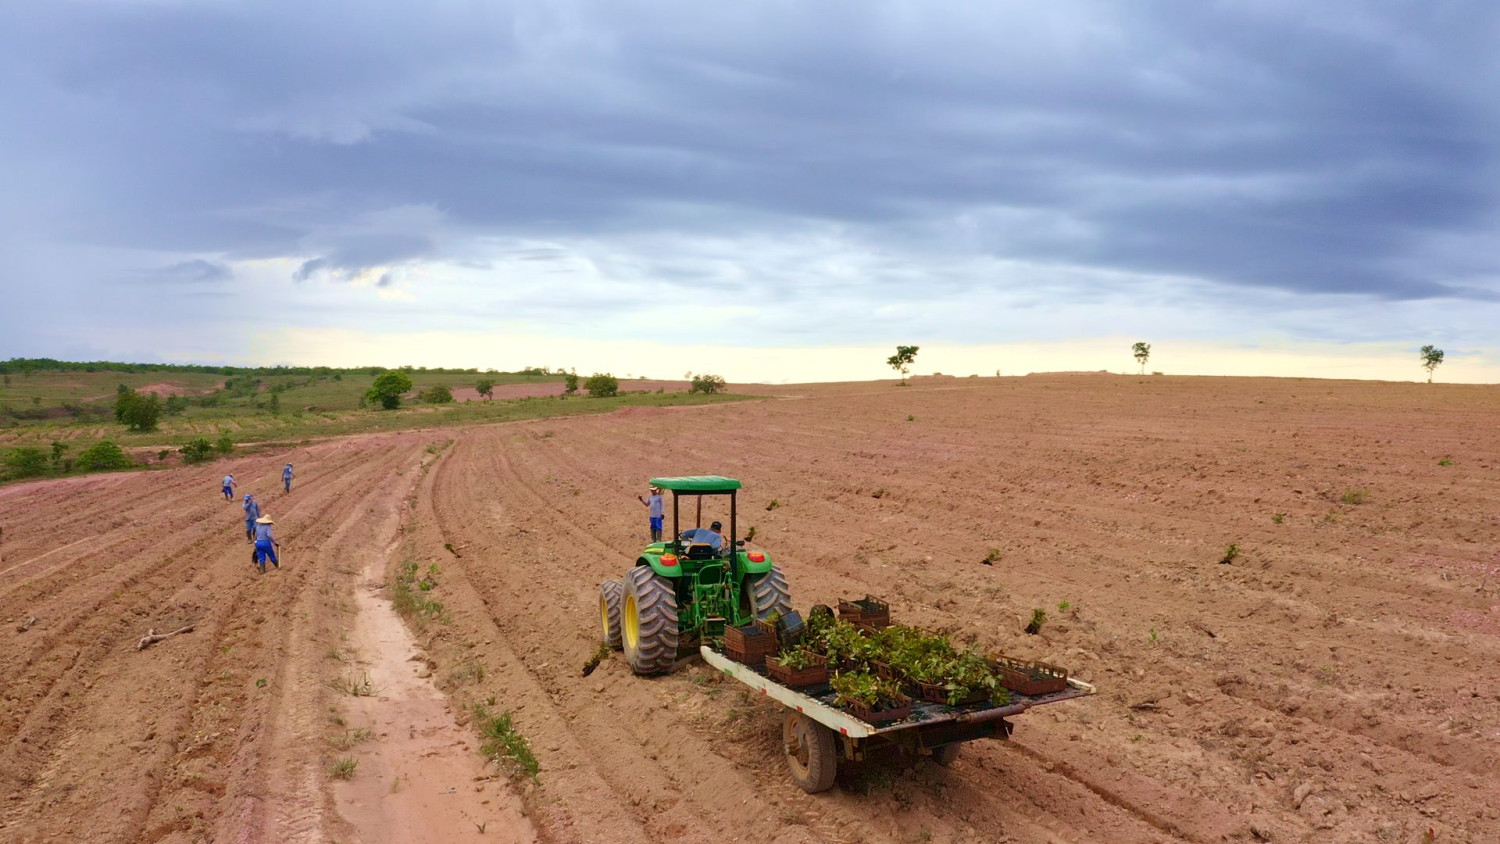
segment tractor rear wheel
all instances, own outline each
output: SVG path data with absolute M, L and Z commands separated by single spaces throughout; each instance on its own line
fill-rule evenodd
M 621 616 L 624 593 L 624 584 L 619 580 L 607 580 L 602 583 L 600 589 L 600 607 L 603 632 L 603 640 L 611 649 L 619 651 L 622 647 Z
M 785 753 L 789 770 L 795 783 L 808 793 L 818 793 L 827 790 L 833 786 L 837 769 L 837 751 L 833 731 L 802 713 L 788 712 L 784 722 L 783 732 Z
M 675 664 L 679 637 L 678 616 L 674 587 L 669 579 L 656 575 L 649 566 L 639 566 L 626 575 L 621 616 L 622 641 L 625 658 L 637 675 L 668 673 Z
M 785 614 L 791 611 L 792 607 L 790 588 L 785 576 L 779 568 L 773 565 L 770 571 L 752 582 L 750 594 L 754 616 L 758 619 L 769 619 L 773 613 Z

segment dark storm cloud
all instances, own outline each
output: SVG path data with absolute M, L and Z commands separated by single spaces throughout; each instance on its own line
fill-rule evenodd
M 298 3 L 9 3 L 0 14 L 0 107 L 8 116 L 0 163 L 19 183 L 0 200 L 0 217 L 51 241 L 215 256 L 213 260 L 292 259 L 297 280 L 352 276 L 428 260 L 483 267 L 486 237 L 606 243 L 664 232 L 725 242 L 779 239 L 824 226 L 850 251 L 881 251 L 884 270 L 837 295 L 910 296 L 911 278 L 935 256 L 962 256 L 1192 278 L 1212 286 L 1401 300 L 1447 297 L 1494 301 L 1500 254 L 1478 249 L 1497 220 L 1497 8 L 1492 4 L 1218 3 L 1166 2 L 744 4 L 561 2 L 344 6 Z M 816 278 L 760 271 L 761 249 L 734 257 L 645 254 L 620 259 L 670 285 L 815 297 Z M 565 264 L 569 250 L 541 247 L 525 261 Z M 1000 280 L 955 277 L 933 285 L 986 288 Z M 416 222 L 389 209 L 433 208 Z

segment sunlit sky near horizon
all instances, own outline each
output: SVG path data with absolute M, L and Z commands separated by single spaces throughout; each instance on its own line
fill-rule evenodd
M 1129 344 L 1151 342 L 1150 371 L 1423 380 L 1417 348 L 1431 342 L 1448 353 L 1436 380 L 1500 383 L 1500 5 L 1481 2 L 1052 2 L 458 2 L 341 4 L 170 0 L 18 0 L 0 6 L 0 355 L 195 363 L 556 367 L 675 379 L 688 370 L 762 382 L 882 379 L 895 344 L 922 346 L 914 372 L 1136 371 Z

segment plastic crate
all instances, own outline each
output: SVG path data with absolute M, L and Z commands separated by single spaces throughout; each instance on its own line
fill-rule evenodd
M 764 661 L 768 675 L 774 680 L 786 686 L 799 688 L 827 684 L 829 676 L 826 658 L 821 655 L 813 654 L 809 657 L 814 664 L 802 669 L 792 669 L 783 667 L 776 656 L 767 656 Z

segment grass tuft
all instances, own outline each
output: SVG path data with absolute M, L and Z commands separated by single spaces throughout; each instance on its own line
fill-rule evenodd
M 507 768 L 514 774 L 523 774 L 536 781 L 539 771 L 539 763 L 530 748 L 528 740 L 513 726 L 510 710 L 495 716 L 484 705 L 476 704 L 474 708 L 480 731 L 482 752 L 503 768 Z

